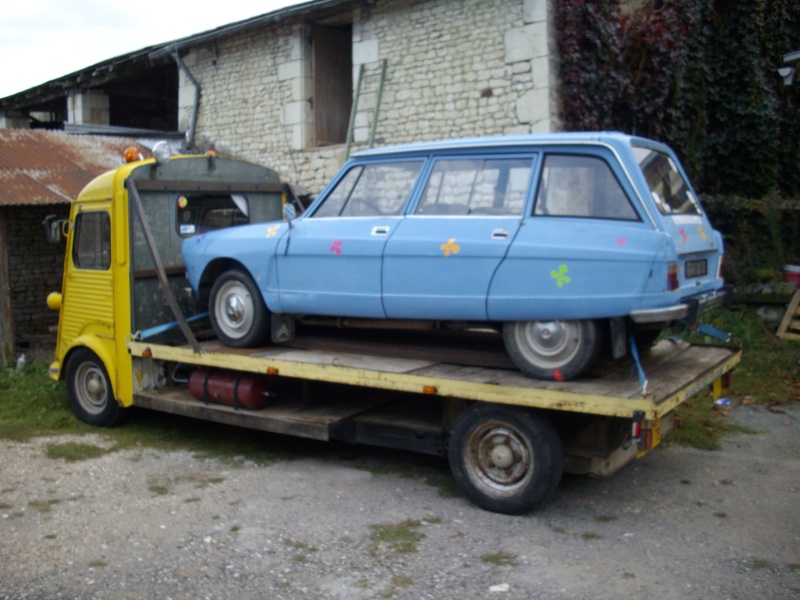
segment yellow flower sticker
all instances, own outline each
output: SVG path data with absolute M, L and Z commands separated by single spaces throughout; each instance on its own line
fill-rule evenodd
M 702 226 L 698 226 L 698 232 L 702 239 L 705 240 L 707 239 L 707 235 L 704 230 Z
M 460 250 L 460 246 L 455 243 L 455 238 L 450 238 L 447 243 L 443 243 L 440 247 L 443 252 L 445 257 L 449 257 L 451 253 L 456 255 Z
M 273 226 L 268 228 L 268 229 L 266 237 L 268 238 L 276 236 L 281 226 L 280 224 Z

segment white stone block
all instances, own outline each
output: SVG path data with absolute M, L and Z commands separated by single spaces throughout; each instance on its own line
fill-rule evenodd
M 523 0 L 523 22 L 529 23 L 547 22 L 547 6 L 548 0 Z
M 371 39 L 354 43 L 352 50 L 352 60 L 354 65 L 376 62 L 379 56 L 379 43 L 377 39 Z
M 526 60 L 530 60 L 536 57 L 548 55 L 548 48 L 547 27 L 546 23 L 540 23 L 536 24 L 532 24 L 508 30 L 505 35 L 505 63 L 513 63 Z
M 284 125 L 297 125 L 305 122 L 307 118 L 307 112 L 310 113 L 308 102 L 302 101 L 296 101 L 283 104 L 283 121 Z
M 533 82 L 535 88 L 542 88 L 550 86 L 550 58 L 545 56 L 535 58 L 531 61 L 531 65 L 533 74 Z
M 285 62 L 278 65 L 278 81 L 286 81 L 295 78 L 303 77 L 304 71 L 304 65 L 305 61 L 299 60 L 294 60 Z
M 522 95 L 517 101 L 516 106 L 517 118 L 520 123 L 527 123 L 534 125 L 550 118 L 550 109 L 549 88 L 531 90 Z

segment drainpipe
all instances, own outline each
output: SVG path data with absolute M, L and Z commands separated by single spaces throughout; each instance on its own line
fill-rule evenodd
M 200 87 L 198 83 L 181 59 L 176 48 L 172 48 L 172 55 L 180 70 L 183 71 L 194 87 L 195 92 L 189 131 L 187 133 L 187 150 L 194 148 L 195 137 L 200 99 Z

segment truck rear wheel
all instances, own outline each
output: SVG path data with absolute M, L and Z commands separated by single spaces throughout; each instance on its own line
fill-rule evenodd
M 518 514 L 529 510 L 547 500 L 556 490 L 563 470 L 564 452 L 560 438 L 554 427 L 546 418 L 520 408 L 478 403 L 467 408 L 458 416 L 450 436 L 448 456 L 452 473 L 458 485 L 469 499 L 482 508 L 504 514 Z
M 122 422 L 128 413 L 128 409 L 124 408 L 116 401 L 106 368 L 96 354 L 90 350 L 83 348 L 75 351 L 69 359 L 66 370 L 67 394 L 72 410 L 81 421 L 93 425 L 111 427 Z
M 266 342 L 269 333 L 268 320 L 268 311 L 256 285 L 248 274 L 238 269 L 230 269 L 217 278 L 212 287 L 209 302 L 209 312 L 212 328 L 219 339 L 227 346 L 242 348 L 258 346 Z

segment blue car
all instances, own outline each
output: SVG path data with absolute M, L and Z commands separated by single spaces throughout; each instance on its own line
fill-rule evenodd
M 502 336 L 509 357 L 525 374 L 539 379 L 570 380 L 588 372 L 604 344 L 617 356 L 625 352 L 628 339 L 649 343 L 674 320 L 692 319 L 703 304 L 722 301 L 728 293 L 722 278 L 723 244 L 720 233 L 712 228 L 674 152 L 658 142 L 616 133 L 572 133 L 454 140 L 369 150 L 355 154 L 301 216 L 280 221 L 235 227 L 188 238 L 181 247 L 190 283 L 198 298 L 207 299 L 214 333 L 228 346 L 250 347 L 290 337 L 294 321 L 313 316 L 378 320 L 388 328 L 401 321 L 406 325 L 492 329 Z

